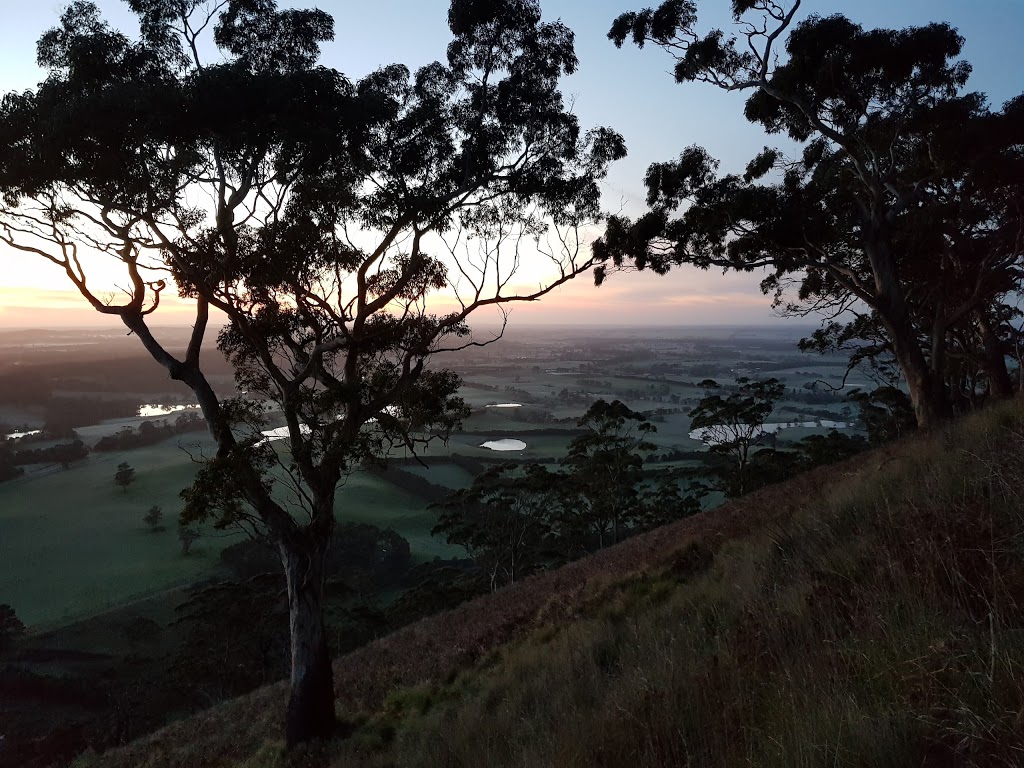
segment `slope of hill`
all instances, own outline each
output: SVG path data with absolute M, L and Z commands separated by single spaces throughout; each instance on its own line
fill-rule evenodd
M 761 491 L 736 502 L 634 539 L 581 561 L 411 626 L 335 662 L 339 714 L 347 723 L 349 736 L 284 758 L 278 736 L 286 690 L 272 686 L 176 724 L 116 751 L 79 758 L 78 766 L 245 766 L 644 766 L 1012 766 L 1024 764 L 1024 405 L 1016 402 L 956 423 L 940 434 L 912 439 Z

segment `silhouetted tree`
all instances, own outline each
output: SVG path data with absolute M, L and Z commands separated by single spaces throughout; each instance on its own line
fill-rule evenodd
M 917 426 L 910 400 L 906 393 L 894 387 L 879 387 L 869 393 L 855 390 L 850 393 L 849 398 L 859 406 L 859 420 L 868 435 L 868 439 L 872 445 L 878 445 L 898 438 L 913 431 Z
M 432 532 L 435 536 L 443 533 L 449 543 L 464 547 L 469 555 L 482 568 L 491 592 L 523 578 L 544 564 L 546 547 L 557 512 L 554 489 L 561 476 L 553 476 L 544 466 L 533 464 L 521 468 L 514 464 L 494 465 L 475 478 L 470 488 L 457 491 L 441 504 L 437 523 Z
M 286 653 L 289 640 L 286 624 L 287 601 L 280 573 L 254 576 L 241 582 L 227 582 L 204 588 L 190 590 L 188 599 L 175 610 L 179 614 L 174 628 L 184 639 L 177 646 L 170 663 L 171 678 L 186 696 L 208 706 L 278 680 L 287 673 Z
M 617 17 L 608 36 L 617 44 L 653 42 L 674 56 L 676 81 L 709 83 L 724 90 L 750 92 L 744 115 L 773 134 L 784 133 L 804 149 L 800 158 L 786 158 L 781 151 L 767 148 L 741 174 L 717 175 L 716 164 L 701 147 L 687 148 L 676 162 L 653 164 L 645 177 L 651 211 L 635 222 L 614 217 L 595 250 L 606 258 L 663 271 L 679 263 L 747 270 L 765 267 L 772 271 L 761 286 L 788 312 L 860 316 L 839 331 L 849 336 L 866 330 L 897 363 L 908 388 L 918 424 L 926 428 L 952 410 L 947 363 L 951 334 L 957 330 L 977 348 L 992 394 L 1006 396 L 1008 380 L 992 317 L 1021 284 L 1024 158 L 1019 138 L 1024 130 L 1024 98 L 1018 97 L 999 112 L 989 110 L 982 95 L 962 92 L 972 68 L 958 57 L 964 40 L 946 23 L 896 30 L 865 30 L 839 14 L 794 22 L 802 1 L 734 0 L 731 10 L 739 32 L 697 32 L 697 4 L 691 0 L 666 0 L 658 7 Z M 676 216 L 682 202 L 691 205 Z
M 190 554 L 193 545 L 202 535 L 195 529 L 182 524 L 178 529 L 178 537 L 182 554 L 186 556 Z
M 13 645 L 25 632 L 25 626 L 22 622 L 16 615 L 14 610 L 9 604 L 0 604 L 0 654 L 4 653 L 10 649 Z
M 152 505 L 146 512 L 143 518 L 143 520 L 152 532 L 157 532 L 162 529 L 161 523 L 162 519 L 162 509 L 157 505 Z
M 20 477 L 24 471 L 16 464 L 14 452 L 0 443 L 0 482 Z
M 742 495 L 749 490 L 745 481 L 751 449 L 764 433 L 763 426 L 786 390 L 784 385 L 772 377 L 761 382 L 741 377 L 736 379 L 736 387 L 724 397 L 717 392 L 704 396 L 689 414 L 692 420 L 691 428 L 700 432 L 699 438 L 708 445 L 710 451 L 730 457 L 734 470 L 728 474 L 726 485 L 731 495 Z M 701 384 L 711 390 L 720 389 L 719 385 L 712 380 L 706 380 Z
M 568 471 L 566 480 L 561 489 L 565 497 L 562 536 L 570 538 L 574 529 L 582 542 L 588 536 L 595 538 L 598 548 L 618 542 L 635 523 L 642 510 L 640 501 L 643 455 L 656 448 L 647 438 L 657 430 L 643 414 L 633 411 L 620 401 L 608 402 L 602 399 L 592 404 L 577 423 L 587 431 L 571 441 L 563 465 Z
M 135 469 L 126 462 L 121 462 L 117 467 L 114 477 L 114 483 L 120 487 L 126 494 L 128 487 L 136 480 Z
M 354 84 L 339 72 L 316 65 L 320 45 L 334 34 L 331 17 L 319 10 L 277 10 L 274 0 L 230 0 L 215 4 L 162 0 L 128 0 L 140 23 L 138 40 L 107 26 L 92 3 L 74 2 L 38 46 L 38 61 L 48 72 L 37 90 L 7 94 L 0 105 L 0 188 L 4 200 L 0 236 L 7 246 L 55 263 L 96 311 L 118 317 L 169 375 L 192 389 L 218 448 L 185 495 L 184 523 L 211 518 L 217 526 L 257 527 L 275 543 L 286 575 L 291 641 L 291 690 L 285 737 L 289 745 L 330 734 L 335 722 L 332 674 L 321 609 L 324 565 L 335 524 L 336 490 L 345 474 L 397 444 L 411 448 L 451 431 L 466 413 L 454 372 L 426 367 L 432 355 L 473 344 L 466 319 L 477 309 L 539 299 L 595 263 L 577 235 L 579 226 L 599 217 L 600 179 L 624 150 L 622 138 L 606 128 L 583 132 L 558 91 L 559 78 L 577 68 L 572 32 L 559 22 L 543 22 L 537 0 L 452 0 L 448 16 L 452 36 L 445 59 L 411 72 L 402 65 L 385 66 Z M 168 352 L 148 323 L 170 283 L 197 306 L 193 334 L 183 356 Z M 218 398 L 201 363 L 211 306 L 228 320 L 218 340 L 250 400 Z M 94 294 L 78 255 L 79 247 L 110 255 L 125 271 L 126 300 L 119 304 Z M 261 439 L 264 406 L 257 397 L 275 404 L 288 427 L 288 452 Z M 536 256 L 549 272 L 536 287 L 517 293 L 517 267 Z M 437 315 L 428 297 L 449 288 L 456 305 Z M 212 64 L 201 58 L 216 45 Z M 282 482 L 291 492 L 272 492 Z
M 700 512 L 702 508 L 701 501 L 708 493 L 708 489 L 703 483 L 690 481 L 684 493 L 679 480 L 670 476 L 643 490 L 640 495 L 640 506 L 632 522 L 631 534 L 654 529 Z

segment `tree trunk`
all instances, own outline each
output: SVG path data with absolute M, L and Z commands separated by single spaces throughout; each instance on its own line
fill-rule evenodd
M 982 309 L 976 312 L 976 316 L 979 332 L 983 347 L 983 367 L 989 382 L 989 392 L 992 397 L 998 399 L 1005 399 L 1013 396 L 1013 383 L 1008 371 L 1002 346 L 988 319 L 986 312 Z
M 914 410 L 918 428 L 926 431 L 938 425 L 947 414 L 946 405 L 941 380 L 932 375 L 922 354 L 914 339 L 899 338 L 898 334 L 894 332 L 893 337 L 894 354 L 906 381 L 912 406 Z
M 873 305 L 890 338 L 894 355 L 907 384 L 918 427 L 924 430 L 931 429 L 942 421 L 947 412 L 944 388 L 941 382 L 943 372 L 929 365 L 916 333 L 897 274 L 894 261 L 887 240 L 887 228 L 884 214 L 874 211 L 869 221 L 865 221 L 865 236 L 864 247 L 870 263 L 875 285 L 875 300 Z
M 281 554 L 285 569 L 288 595 L 291 654 L 290 696 L 286 718 L 286 746 L 291 747 L 314 739 L 327 738 L 333 734 L 336 723 L 334 705 L 333 672 L 323 620 L 322 606 L 325 546 L 313 546 L 309 552 L 294 551 L 282 545 Z

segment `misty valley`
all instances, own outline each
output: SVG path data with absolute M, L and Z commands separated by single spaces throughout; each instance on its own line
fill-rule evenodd
M 6 703 L 27 734 L 71 749 L 103 732 L 129 738 L 189 711 L 283 677 L 287 637 L 279 603 L 282 577 L 273 552 L 248 537 L 244 526 L 178 525 L 182 490 L 193 481 L 200 458 L 216 451 L 188 391 L 161 376 L 117 334 L 24 331 L 2 334 L 0 432 L 9 436 L 0 448 L 10 469 L 0 487 L 0 601 L 11 606 L 27 631 L 17 656 L 1 669 L 23 683 L 24 699 Z M 327 619 L 334 653 L 342 652 L 416 618 L 600 547 L 592 531 L 558 557 L 523 554 L 519 575 L 498 575 L 481 542 L 436 530 L 447 500 L 472 488 L 476 478 L 504 467 L 535 467 L 555 473 L 565 465 L 572 440 L 587 432 L 579 423 L 594 402 L 619 402 L 651 427 L 638 451 L 638 492 L 667 482 L 682 499 L 695 482 L 707 487 L 684 514 L 719 504 L 726 494 L 713 477 L 722 457 L 709 451 L 715 437 L 691 426 L 690 412 L 706 395 L 708 378 L 728 387 L 740 378 L 777 379 L 784 390 L 758 428 L 753 445 L 791 453 L 800 440 L 837 429 L 862 435 L 855 404 L 843 393 L 878 386 L 865 371 L 847 371 L 847 359 L 798 353 L 799 328 L 693 328 L 611 329 L 522 327 L 489 346 L 460 353 L 453 361 L 470 414 L 447 439 L 414 451 L 395 446 L 385 463 L 372 462 L 347 474 L 335 508 L 340 528 L 355 539 L 340 545 L 347 557 L 330 578 Z M 288 454 L 288 430 L 279 413 L 267 407 L 262 427 L 281 457 Z M 236 612 L 259 609 L 261 618 L 247 638 L 233 636 Z M 222 396 L 237 394 L 226 366 L 209 362 Z M 210 637 L 221 637 L 240 660 L 228 666 L 222 652 L 210 656 Z M 120 718 L 129 699 L 133 716 L 110 731 L 110 718 Z M 285 500 L 295 489 L 281 479 L 277 493 Z M 644 527 L 625 522 L 618 539 Z M 195 664 L 204 666 L 203 685 L 195 686 Z M 235 646 L 240 643 L 262 648 L 254 655 Z M 184 331 L 164 329 L 172 344 Z
M 647 9 L 575 0 L 467 0 L 305 4 L 300 0 L 65 0 L 19 6 L 0 34 L 0 768 L 1014 768 L 1024 761 L 1024 94 L 1020 93 L 1022 6 L 781 0 L 662 0 Z

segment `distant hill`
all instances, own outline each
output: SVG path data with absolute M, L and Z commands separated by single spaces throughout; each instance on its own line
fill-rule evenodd
M 285 686 L 273 686 L 216 707 L 102 756 L 84 755 L 75 765 L 120 767 L 423 766 L 1008 766 L 1024 764 L 1024 496 L 1024 403 L 1018 401 L 952 424 L 943 433 L 904 441 L 769 488 L 420 622 L 335 661 L 338 708 L 351 734 L 286 761 L 280 753 Z

